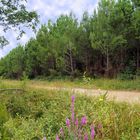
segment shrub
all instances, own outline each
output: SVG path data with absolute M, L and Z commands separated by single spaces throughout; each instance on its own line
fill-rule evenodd
M 12 117 L 16 117 L 17 115 L 24 116 L 28 114 L 29 112 L 29 107 L 28 107 L 26 102 L 24 98 L 21 97 L 23 96 L 12 96 L 8 101 L 6 104 L 7 109 L 9 113 L 10 113 Z

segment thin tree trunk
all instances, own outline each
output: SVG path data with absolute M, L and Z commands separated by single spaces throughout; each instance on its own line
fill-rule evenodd
M 108 50 L 107 48 L 106 57 L 106 74 L 108 78 L 109 72 L 109 55 Z
M 74 70 L 73 68 L 73 64 L 72 53 L 70 49 L 70 60 L 71 70 L 72 74 Z
M 88 72 L 88 53 L 86 49 L 86 72 Z
M 139 52 L 140 50 L 138 45 L 137 50 L 137 71 L 139 68 L 139 56 L 140 58 Z
M 71 72 L 72 76 L 74 71 L 73 65 L 73 63 L 72 52 L 70 42 L 69 45 L 69 50 L 70 56 L 69 54 L 70 58 L 70 62 Z

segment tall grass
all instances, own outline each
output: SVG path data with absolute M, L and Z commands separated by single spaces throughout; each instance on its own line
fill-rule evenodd
M 41 140 L 44 136 L 49 140 L 54 140 L 59 131 L 61 127 L 66 128 L 65 120 L 71 116 L 70 108 L 71 104 L 71 94 L 67 92 L 62 91 L 58 91 L 36 90 L 30 89 L 29 91 L 23 94 L 18 93 L 14 94 L 10 94 L 0 93 L 0 106 L 4 106 L 0 110 L 0 120 L 4 120 L 0 126 L 0 139 L 5 140 L 12 140 L 10 139 L 17 140 L 34 140 L 38 139 Z M 86 115 L 87 117 L 87 127 L 83 127 L 87 131 L 93 123 L 95 130 L 95 140 L 140 140 L 140 106 L 138 105 L 122 103 L 108 102 L 105 97 L 106 96 L 101 96 L 97 98 L 91 98 L 81 95 L 76 95 L 75 110 L 76 118 L 81 118 Z
M 50 81 L 51 80 L 28 80 L 27 83 L 28 87 L 37 87 L 41 86 L 54 87 L 65 87 L 74 88 L 72 87 L 85 88 L 99 89 L 112 90 L 131 90 L 140 91 L 140 79 L 134 80 L 128 80 L 110 79 L 91 79 L 87 81 L 86 81 L 82 79 L 76 79 L 73 81 L 72 81 L 69 79 L 54 79 Z M 21 86 L 22 82 L 21 82 L 14 80 L 3 80 L 3 84 L 7 86 L 7 87 L 10 86 L 17 87 Z

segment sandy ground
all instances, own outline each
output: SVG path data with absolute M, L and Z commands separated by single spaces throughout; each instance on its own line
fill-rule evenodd
M 34 86 L 36 85 L 32 86 L 32 85 L 29 87 L 40 89 L 55 90 L 59 90 L 70 91 L 70 92 L 83 94 L 89 96 L 99 96 L 105 94 L 107 91 L 107 99 L 110 100 L 114 100 L 120 102 L 138 103 L 140 103 L 140 92 L 132 91 L 116 91 L 108 90 L 110 91 L 104 90 L 91 89 L 77 88 L 71 88 L 55 87 L 48 87 L 44 85 Z

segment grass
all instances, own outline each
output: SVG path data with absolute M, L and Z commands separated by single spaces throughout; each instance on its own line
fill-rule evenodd
M 41 140 L 45 135 L 48 140 L 54 140 L 59 131 L 61 127 L 65 128 L 66 126 L 65 121 L 67 117 L 70 118 L 71 93 L 64 91 L 52 91 L 41 89 L 30 88 L 25 89 L 28 90 L 23 94 L 18 93 L 10 94 L 6 92 L 0 94 L 0 139 L 5 140 L 18 140 L 16 139 L 23 140 Z M 82 95 L 76 94 L 76 100 L 75 107 L 76 117 L 80 118 L 85 115 L 87 116 L 88 120 L 88 126 L 93 124 L 95 128 L 95 140 L 140 140 L 140 106 L 135 104 L 120 103 L 116 103 L 112 101 L 107 101 L 105 96 L 101 96 L 97 98 L 90 98 Z M 16 81 L 3 81 L 3 87 L 20 87 L 23 83 Z M 31 81 L 28 83 L 32 82 L 32 85 L 37 82 L 39 86 L 44 83 L 45 85 L 47 81 L 36 82 L 38 81 Z M 84 129 L 88 129 L 86 126 Z M 52 83 L 47 82 L 52 85 Z M 65 140 L 70 140 L 69 138 Z M 7 92 L 10 93 L 10 91 Z
M 56 80 L 31 80 L 27 82 L 29 84 L 27 85 L 36 86 L 43 86 L 56 87 L 65 87 L 74 88 L 72 87 L 81 88 L 97 89 L 114 90 L 126 90 L 130 91 L 131 90 L 140 91 L 140 79 L 134 80 L 126 80 L 110 79 L 90 79 L 89 81 L 85 81 L 82 79 L 76 79 L 73 81 L 72 81 L 68 79 L 60 79 Z M 4 85 L 11 86 L 19 86 L 23 83 L 21 81 L 19 84 L 19 81 L 13 80 L 14 81 L 8 80 L 3 80 Z

